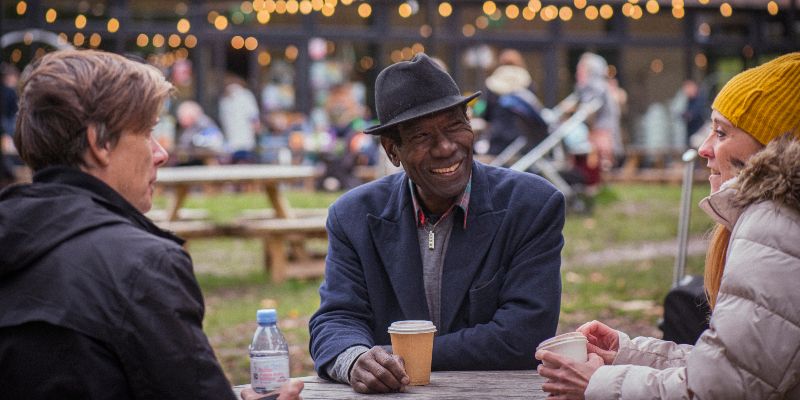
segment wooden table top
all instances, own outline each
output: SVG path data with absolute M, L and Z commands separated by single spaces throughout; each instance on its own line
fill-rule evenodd
M 365 395 L 354 392 L 350 386 L 343 384 L 329 382 L 314 376 L 300 378 L 304 383 L 304 388 L 301 394 L 304 400 L 323 399 L 369 399 L 373 400 L 390 399 L 467 399 L 471 398 L 480 399 L 543 399 L 547 398 L 547 393 L 541 391 L 541 385 L 546 381 L 533 370 L 523 371 L 437 371 L 432 373 L 430 384 L 425 386 L 408 386 L 405 392 L 374 395 Z M 240 390 L 250 385 L 241 385 L 234 388 L 238 399 Z
M 315 167 L 302 165 L 296 166 L 259 164 L 221 165 L 176 167 L 158 168 L 157 182 L 165 185 L 176 184 L 193 184 L 223 182 L 264 181 L 273 180 L 291 180 L 315 177 Z

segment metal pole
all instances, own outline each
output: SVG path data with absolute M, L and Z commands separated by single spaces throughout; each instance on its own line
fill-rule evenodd
M 683 153 L 682 158 L 684 164 L 684 173 L 683 178 L 678 231 L 678 253 L 675 261 L 672 288 L 676 287 L 685 274 L 685 270 L 688 240 L 688 234 L 691 211 L 691 198 L 694 173 L 694 165 L 698 152 L 692 148 Z

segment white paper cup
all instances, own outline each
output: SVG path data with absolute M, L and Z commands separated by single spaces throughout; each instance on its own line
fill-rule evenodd
M 586 362 L 588 359 L 587 345 L 588 341 L 585 336 L 578 332 L 569 332 L 571 333 L 562 334 L 544 341 L 537 347 L 537 350 L 547 350 L 566 357 L 578 362 Z M 545 366 L 551 367 L 553 366 L 543 361 Z
M 430 382 L 430 378 L 432 354 L 433 338 L 436 329 L 431 321 L 413 320 L 399 321 L 392 323 L 388 330 L 391 337 L 392 347 L 393 353 L 399 355 L 403 358 L 405 365 L 405 370 L 410 379 L 410 385 L 425 385 Z

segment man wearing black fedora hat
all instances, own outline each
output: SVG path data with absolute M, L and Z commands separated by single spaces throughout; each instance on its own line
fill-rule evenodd
M 555 335 L 560 309 L 560 252 L 563 245 L 564 197 L 551 184 L 536 175 L 487 166 L 472 160 L 474 135 L 467 116 L 467 103 L 481 92 L 464 97 L 451 77 L 423 53 L 385 68 L 376 79 L 376 107 L 380 124 L 365 131 L 379 136 L 389 160 L 404 171 L 348 191 L 330 207 L 327 225 L 329 240 L 325 279 L 320 288 L 321 305 L 310 321 L 310 350 L 319 376 L 350 384 L 355 391 L 367 393 L 399 391 L 409 382 L 400 358 L 391 354 L 388 326 L 396 320 L 431 320 L 437 328 L 431 365 L 434 370 L 506 369 L 534 369 L 536 362 L 532 355 L 540 341 Z

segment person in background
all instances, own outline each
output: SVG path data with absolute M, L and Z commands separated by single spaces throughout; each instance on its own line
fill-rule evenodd
M 259 107 L 255 95 L 246 87 L 246 83 L 240 78 L 234 75 L 228 75 L 222 95 L 219 100 L 219 119 L 226 138 L 228 148 L 231 153 L 230 162 L 234 164 L 243 163 L 254 163 L 258 161 L 256 152 L 257 138 L 261 128 Z
M 2 63 L 0 66 L 0 74 L 2 74 L 2 84 L 0 87 L 1 92 L 0 101 L 0 132 L 12 136 L 15 129 L 15 121 L 18 108 L 17 104 L 18 100 L 16 92 L 19 76 L 19 71 L 13 65 Z
M 597 321 L 589 322 L 577 329 L 589 339 L 589 360 L 585 363 L 575 362 L 548 351 L 537 352 L 536 356 L 554 367 L 539 366 L 539 373 L 549 381 L 541 388 L 556 399 L 763 399 L 800 399 L 800 292 L 796 289 L 800 278 L 800 120 L 800 52 L 788 54 L 736 75 L 720 91 L 712 105 L 712 128 L 698 153 L 709 161 L 711 194 L 701 202 L 700 207 L 717 222 L 706 257 L 704 284 L 712 312 L 709 327 L 693 346 L 644 337 L 632 338 Z
M 20 80 L 20 107 L 14 140 L 22 160 L 34 171 L 33 183 L 11 186 L 0 193 L 0 320 L 0 378 L 4 399 L 233 399 L 233 392 L 202 329 L 204 304 L 189 255 L 182 249 L 183 240 L 157 227 L 142 214 L 150 209 L 158 169 L 169 157 L 151 134 L 160 110 L 173 88 L 156 68 L 112 53 L 89 50 L 66 50 L 47 54 L 30 64 Z M 297 382 L 285 385 L 282 398 L 298 398 L 303 383 Z M 243 399 L 255 398 L 257 393 L 246 389 Z
M 499 58 L 499 65 L 486 80 L 487 94 L 486 107 L 483 113 L 483 117 L 489 125 L 487 132 L 490 144 L 488 153 L 492 155 L 498 155 L 520 136 L 524 137 L 529 141 L 522 151 L 530 149 L 543 140 L 548 134 L 548 125 L 542 118 L 540 114 L 543 107 L 533 90 L 534 86 L 532 78 L 520 53 L 512 49 L 507 49 L 502 52 Z
M 686 99 L 686 104 L 681 114 L 681 118 L 686 128 L 686 143 L 689 144 L 690 137 L 696 133 L 705 123 L 707 119 L 707 96 L 704 89 L 695 81 L 690 79 L 685 81 L 682 87 L 682 91 Z
M 367 164 L 365 158 L 370 156 L 368 150 L 377 147 L 371 142 L 371 138 L 363 133 L 365 126 L 366 107 L 358 100 L 354 92 L 354 87 L 352 83 L 347 82 L 332 87 L 325 104 L 325 109 L 329 125 L 328 132 L 331 139 L 335 143 L 331 152 L 319 154 L 326 171 L 320 176 L 319 188 L 333 187 L 337 190 L 348 190 L 362 183 L 355 175 L 355 166 Z M 335 180 L 337 184 L 331 185 L 325 181 L 331 179 Z
M 604 58 L 596 54 L 587 52 L 581 56 L 576 67 L 575 81 L 575 88 L 573 93 L 556 106 L 556 111 L 560 113 L 574 112 L 579 106 L 600 99 L 600 108 L 590 115 L 586 122 L 589 127 L 589 140 L 592 146 L 592 150 L 588 155 L 576 157 L 575 164 L 583 173 L 588 192 L 595 192 L 602 182 L 602 172 L 611 169 L 615 162 L 616 155 L 623 153 L 621 135 L 619 102 L 614 97 L 614 93 L 609 85 L 608 72 L 608 64 Z
M 177 163 L 182 166 L 207 164 L 210 159 L 216 161 L 223 156 L 225 149 L 225 143 L 223 133 L 212 119 L 206 115 L 202 108 L 197 102 L 189 100 L 181 103 L 176 110 L 176 118 L 182 130 L 180 134 L 176 148 L 177 152 Z
M 13 171 L 13 164 L 8 154 L 13 152 L 13 145 L 12 141 L 17 110 L 17 101 L 16 88 L 18 81 L 19 71 L 12 65 L 4 63 L 0 66 L 0 73 L 2 73 L 2 85 L 0 85 L 0 189 L 14 182 L 15 178 Z
M 401 391 L 409 381 L 399 356 L 391 354 L 387 329 L 393 321 L 413 319 L 431 320 L 437 328 L 433 346 L 432 363 L 433 370 L 532 369 L 536 363 L 532 356 L 538 343 L 556 332 L 561 294 L 560 259 L 565 208 L 564 196 L 544 179 L 532 174 L 492 167 L 473 161 L 474 134 L 467 116 L 467 103 L 478 96 L 480 92 L 464 97 L 453 79 L 425 54 L 419 53 L 411 60 L 393 64 L 377 75 L 375 94 L 379 124 L 364 131 L 379 136 L 384 151 L 394 166 L 404 168 L 402 172 L 356 187 L 339 198 L 329 209 L 327 225 L 329 244 L 324 283 L 320 287 L 320 307 L 309 322 L 311 354 L 320 377 L 350 384 L 355 391 L 367 393 Z

